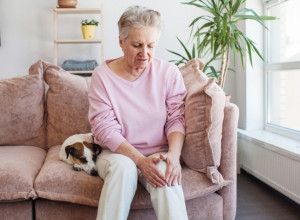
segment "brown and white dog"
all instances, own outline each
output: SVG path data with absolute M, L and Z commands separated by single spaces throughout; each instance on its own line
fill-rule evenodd
M 88 133 L 89 134 L 79 134 L 73 135 L 66 139 L 63 144 L 59 153 L 59 158 L 69 164 L 73 165 L 73 169 L 76 171 L 81 171 L 83 170 L 90 175 L 94 176 L 98 175 L 97 168 L 95 164 L 98 155 L 100 154 L 102 149 L 99 145 L 95 144 L 92 134 Z

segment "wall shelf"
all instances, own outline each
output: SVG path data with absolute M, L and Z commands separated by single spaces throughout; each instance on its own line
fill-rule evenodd
M 54 8 L 54 12 L 57 14 L 101 14 L 101 8 Z
M 89 74 L 93 73 L 93 70 L 77 70 L 75 71 L 68 71 L 69 73 L 74 74 Z
M 103 42 L 100 40 L 91 40 L 77 39 L 79 40 L 75 39 L 71 39 L 69 40 L 55 40 L 55 43 L 60 44 L 92 44 L 97 43 L 101 44 Z
M 101 46 L 101 57 L 100 59 L 102 63 L 103 61 L 103 56 L 104 52 L 103 43 L 103 10 L 102 6 L 99 8 L 59 8 L 55 7 L 53 10 L 54 18 L 54 64 L 58 66 L 58 45 L 71 44 L 100 44 Z M 95 36 L 95 39 L 91 40 L 79 39 L 58 39 L 58 15 L 75 15 L 77 14 L 97 14 L 99 15 L 100 25 L 100 36 Z M 89 74 L 93 72 L 92 70 L 84 70 L 86 71 L 79 70 L 76 70 L 72 71 L 67 71 L 73 74 L 83 74 L 87 73 Z

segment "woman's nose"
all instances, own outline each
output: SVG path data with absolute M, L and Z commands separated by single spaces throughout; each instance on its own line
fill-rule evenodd
M 146 56 L 148 52 L 148 48 L 146 47 L 142 47 L 141 52 L 142 55 L 145 56 Z

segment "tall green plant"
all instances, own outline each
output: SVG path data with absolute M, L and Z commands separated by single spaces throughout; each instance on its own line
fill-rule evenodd
M 251 65 L 253 65 L 252 60 L 252 54 L 255 53 L 263 60 L 262 56 L 256 47 L 254 42 L 245 35 L 237 26 L 238 23 L 245 20 L 254 20 L 263 26 L 263 28 L 267 28 L 262 21 L 276 19 L 275 17 L 267 16 L 259 16 L 254 10 L 243 7 L 243 3 L 247 0 L 193 0 L 193 1 L 181 3 L 196 7 L 207 13 L 207 15 L 202 15 L 194 19 L 189 26 L 191 29 L 191 34 L 197 46 L 192 49 L 198 51 L 198 58 L 210 51 L 210 57 L 209 61 L 211 62 L 217 59 L 221 59 L 221 64 L 220 71 L 215 71 L 218 75 L 218 84 L 222 89 L 224 86 L 225 80 L 229 65 L 230 52 L 231 50 L 235 60 L 236 54 L 238 54 L 241 58 L 242 65 L 244 69 L 244 59 L 247 53 L 248 53 Z M 182 58 L 176 63 L 178 64 L 186 62 L 187 58 L 171 50 L 170 52 Z M 195 58 L 191 56 L 190 58 Z M 207 68 L 211 65 L 209 64 Z

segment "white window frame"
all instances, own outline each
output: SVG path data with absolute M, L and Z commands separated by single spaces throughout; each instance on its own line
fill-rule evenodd
M 269 118 L 270 105 L 269 94 L 270 76 L 269 78 L 270 71 L 287 70 L 293 70 L 300 69 L 300 59 L 299 61 L 291 62 L 269 63 L 269 52 L 268 48 L 269 36 L 269 31 L 265 29 L 265 38 L 264 42 L 265 48 L 265 58 L 266 58 L 264 63 L 265 81 L 265 118 L 265 130 L 285 136 L 293 139 L 300 140 L 300 132 L 299 132 L 295 130 L 276 125 L 272 124 L 267 121 L 269 121 L 268 116 Z M 263 0 L 264 4 L 264 14 L 268 16 L 268 8 L 284 2 L 289 0 Z

